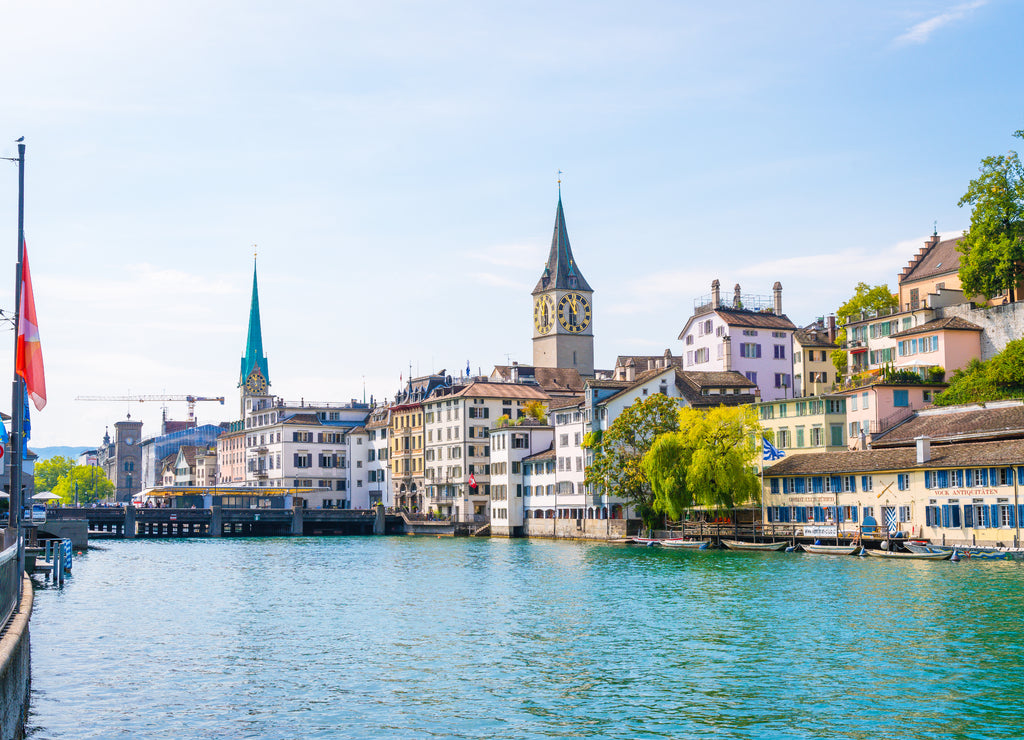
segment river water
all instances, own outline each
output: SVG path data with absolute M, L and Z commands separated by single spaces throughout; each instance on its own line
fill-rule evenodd
M 1024 564 L 1013 562 L 899 562 L 779 553 L 691 552 L 553 541 L 351 537 L 335 538 L 110 541 L 76 559 L 73 576 L 62 588 L 38 587 L 32 622 L 32 687 L 28 734 L 30 738 L 625 738 L 1007 738 L 1024 736 Z

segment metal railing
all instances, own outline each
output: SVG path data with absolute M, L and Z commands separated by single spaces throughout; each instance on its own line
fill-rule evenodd
M 18 547 L 16 541 L 0 553 L 0 626 L 6 625 L 17 607 L 22 583 L 18 565 Z

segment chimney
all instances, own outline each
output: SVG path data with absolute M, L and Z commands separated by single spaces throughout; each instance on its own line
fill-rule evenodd
M 634 382 L 636 373 L 635 370 L 635 361 L 631 358 L 626 362 L 625 376 L 625 380 L 629 382 Z
M 774 306 L 774 311 L 775 315 L 780 316 L 782 315 L 782 287 L 780 282 L 776 281 L 773 286 Z
M 731 341 L 731 337 L 727 335 L 723 337 L 724 349 L 724 370 L 727 372 L 732 370 Z
M 712 291 L 711 303 L 713 309 L 717 309 L 720 305 L 720 284 L 717 278 L 713 280 L 711 285 Z
M 836 320 L 836 316 L 831 314 L 828 318 L 828 333 L 829 341 L 835 343 L 837 334 Z
M 667 368 L 672 365 L 672 355 L 671 350 L 668 348 L 664 351 L 662 367 Z
M 738 309 L 742 307 L 741 295 L 741 291 L 740 284 L 736 283 L 734 287 L 733 309 L 734 308 Z
M 511 382 L 515 384 L 519 383 L 519 370 L 517 361 L 513 361 L 511 368 Z
M 916 459 L 918 465 L 926 463 L 931 460 L 930 445 L 930 437 L 926 435 L 922 435 L 915 438 L 917 454 Z

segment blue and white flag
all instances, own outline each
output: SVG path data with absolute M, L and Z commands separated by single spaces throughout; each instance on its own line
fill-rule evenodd
M 763 445 L 763 461 L 774 461 L 785 457 L 786 453 L 778 449 L 764 437 L 762 437 Z

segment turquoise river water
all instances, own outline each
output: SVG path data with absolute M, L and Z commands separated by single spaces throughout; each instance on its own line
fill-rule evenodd
M 693 552 L 551 541 L 349 537 L 337 538 L 111 541 L 76 559 L 73 576 L 63 588 L 38 587 L 32 623 L 32 681 L 28 738 L 687 738 L 1018 738 L 1024 734 L 1024 565 L 1016 562 L 899 562 L 779 553 Z

